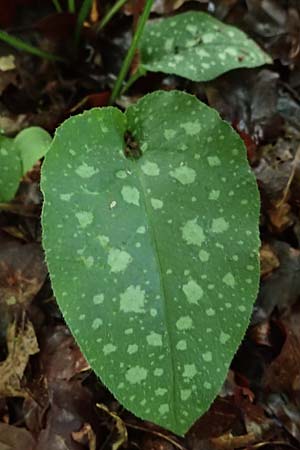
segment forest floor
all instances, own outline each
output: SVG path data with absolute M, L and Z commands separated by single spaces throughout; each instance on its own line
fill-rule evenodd
M 179 438 L 167 431 L 137 418 L 122 408 L 91 371 L 66 326 L 53 296 L 42 249 L 40 219 L 42 197 L 39 186 L 40 162 L 24 177 L 14 201 L 0 206 L 0 450 L 102 450 L 119 448 L 152 450 L 300 449 L 300 126 L 300 3 L 295 0 L 219 0 L 213 1 L 155 0 L 152 17 L 165 16 L 188 10 L 209 11 L 222 21 L 235 25 L 246 32 L 272 56 L 275 64 L 251 70 L 234 70 L 208 83 L 195 83 L 173 76 L 150 74 L 138 81 L 117 103 L 121 108 L 133 103 L 141 96 L 156 89 L 175 89 L 186 90 L 216 109 L 240 134 L 246 144 L 249 160 L 258 183 L 261 195 L 261 285 L 248 331 L 233 361 L 222 391 L 206 414 L 198 420 L 184 438 Z M 107 105 L 110 91 L 129 44 L 133 18 L 138 12 L 139 1 L 133 1 L 113 18 L 100 35 L 95 33 L 95 25 L 108 1 L 95 2 L 91 21 L 84 28 L 79 47 L 75 50 L 72 40 L 75 23 L 74 15 L 66 13 L 56 14 L 51 1 L 12 0 L 0 3 L 0 27 L 45 49 L 63 55 L 70 63 L 64 64 L 49 62 L 0 44 L 1 55 L 14 55 L 14 66 L 9 70 L 0 70 L 0 128 L 10 136 L 30 125 L 39 125 L 51 132 L 66 118 L 91 107 Z

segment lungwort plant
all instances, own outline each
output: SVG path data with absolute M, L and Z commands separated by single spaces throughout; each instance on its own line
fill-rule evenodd
M 257 293 L 259 273 L 258 258 L 259 239 L 258 234 L 259 198 L 256 183 L 248 164 L 244 145 L 237 133 L 213 110 L 191 95 L 177 91 L 166 92 L 158 91 L 146 96 L 123 112 L 114 107 L 97 108 L 66 120 L 57 130 L 43 165 L 41 186 L 44 195 L 43 224 L 43 242 L 55 295 L 66 320 L 89 363 L 96 373 L 123 405 L 137 415 L 167 428 L 178 434 L 184 434 L 197 418 L 207 410 L 222 386 L 229 366 L 248 325 L 253 302 Z M 257 66 L 271 60 L 241 32 L 201 13 L 188 13 L 148 25 L 140 43 L 143 70 L 170 72 L 196 80 L 208 80 L 232 68 Z M 114 93 L 118 94 L 133 52 L 132 47 Z M 140 45 L 136 37 L 133 46 Z
M 230 363 L 247 327 L 258 284 L 258 225 L 259 203 L 256 184 L 248 166 L 242 141 L 229 125 L 221 120 L 217 113 L 190 95 L 178 91 L 160 92 L 149 94 L 123 113 L 113 107 L 94 109 L 67 120 L 57 131 L 43 167 L 42 188 L 45 198 L 43 214 L 44 246 L 54 291 L 68 324 L 92 367 L 121 403 L 137 415 L 157 423 L 182 435 L 208 407 L 220 389 Z

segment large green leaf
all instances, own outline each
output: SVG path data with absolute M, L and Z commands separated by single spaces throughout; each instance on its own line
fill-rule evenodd
M 141 57 L 141 65 L 144 69 L 155 72 L 161 72 L 175 74 L 196 81 L 206 81 L 211 80 L 224 73 L 236 68 L 250 68 L 273 62 L 271 58 L 259 48 L 257 44 L 244 33 L 235 27 L 224 24 L 206 13 L 190 11 L 170 18 L 147 22 L 140 45 Z
M 135 414 L 181 434 L 207 409 L 222 385 L 229 365 L 247 327 L 258 284 L 258 226 L 259 204 L 256 183 L 249 169 L 242 141 L 229 125 L 221 120 L 217 113 L 188 94 L 174 91 L 150 94 L 128 109 L 125 115 L 115 108 L 94 109 L 67 120 L 58 130 L 45 160 L 42 172 L 42 188 L 45 198 L 43 213 L 43 242 L 55 294 L 66 320 L 92 367 L 118 399 Z M 141 155 L 138 160 L 124 157 L 124 134 L 126 130 L 131 132 L 140 148 Z

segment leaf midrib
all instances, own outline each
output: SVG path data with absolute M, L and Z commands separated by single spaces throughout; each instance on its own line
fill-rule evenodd
M 142 197 L 145 208 L 146 213 L 149 224 L 150 236 L 151 236 L 154 248 L 154 253 L 158 268 L 159 272 L 159 277 L 161 289 L 163 296 L 164 301 L 162 302 L 163 306 L 164 316 L 164 321 L 166 325 L 168 344 L 170 352 L 170 356 L 172 376 L 171 375 L 172 385 L 171 391 L 172 393 L 171 398 L 172 406 L 170 410 L 173 416 L 175 427 L 178 423 L 176 413 L 177 410 L 176 405 L 176 366 L 174 358 L 173 345 L 171 337 L 171 325 L 169 319 L 168 320 L 169 315 L 166 298 L 167 300 L 166 290 L 163 281 L 162 266 L 160 258 L 155 230 L 155 228 L 152 223 L 151 214 L 151 206 L 149 202 L 148 197 L 145 193 L 146 191 L 144 182 L 145 176 L 140 168 L 139 161 L 137 161 L 136 165 L 139 179 L 141 184 L 142 190 Z

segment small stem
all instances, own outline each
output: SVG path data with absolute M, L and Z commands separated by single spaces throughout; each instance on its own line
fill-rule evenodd
M 68 11 L 71 13 L 75 13 L 75 0 L 68 0 Z
M 76 26 L 75 35 L 75 41 L 77 45 L 78 43 L 82 27 L 85 20 L 88 15 L 92 5 L 92 1 L 94 0 L 84 0 L 78 14 Z
M 143 32 L 146 22 L 150 14 L 152 5 L 154 0 L 146 0 L 146 4 L 143 12 L 138 21 L 137 28 L 132 40 L 131 45 L 128 51 L 114 86 L 110 99 L 109 104 L 113 104 L 118 96 L 122 87 L 123 82 L 127 74 L 135 54 L 136 49 Z
M 59 0 L 52 0 L 52 1 L 57 12 L 62 12 L 62 8 L 59 2 Z
M 126 93 L 129 89 L 138 79 L 146 74 L 146 72 L 143 68 L 143 70 L 137 69 L 137 71 L 130 76 L 124 87 L 121 92 L 122 95 Z
M 64 59 L 60 57 L 39 49 L 39 48 L 33 46 L 29 44 L 28 44 L 20 39 L 10 35 L 4 31 L 0 30 L 0 40 L 10 45 L 18 50 L 24 51 L 45 59 L 51 60 L 64 61 Z
M 97 29 L 97 32 L 99 32 L 110 20 L 118 11 L 126 2 L 128 0 L 117 0 L 116 2 L 109 11 L 108 11 L 100 22 L 100 23 Z

